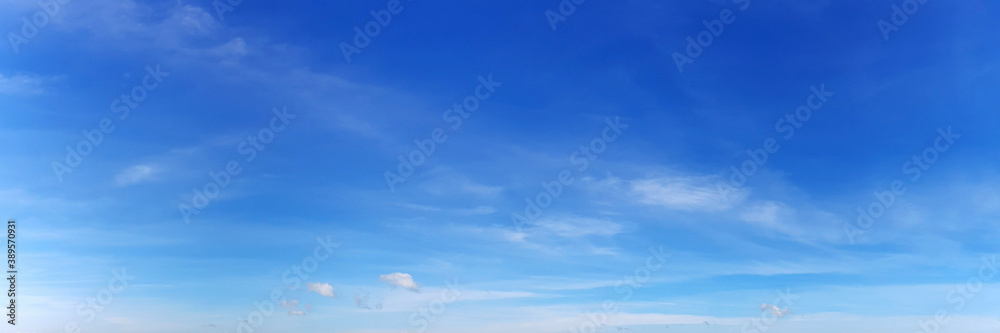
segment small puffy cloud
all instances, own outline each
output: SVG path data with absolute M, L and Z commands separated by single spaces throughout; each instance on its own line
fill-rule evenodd
M 330 284 L 326 283 L 307 283 L 307 290 L 315 292 L 322 296 L 329 297 L 335 297 L 335 294 L 333 288 Z
M 279 305 L 289 310 L 288 313 L 289 316 L 303 316 L 311 311 L 311 305 L 306 304 L 304 310 L 299 310 L 297 309 L 299 302 L 298 300 L 294 300 L 286 301 L 282 300 Z
M 397 272 L 397 273 L 386 274 L 379 277 L 379 281 L 387 283 L 393 286 L 401 287 L 407 290 L 415 292 L 418 291 L 419 287 L 413 280 L 412 276 L 410 274 L 402 273 Z
M 118 186 L 127 186 L 147 180 L 151 178 L 155 171 L 153 168 L 147 165 L 136 165 L 122 171 L 115 176 L 115 181 Z
M 282 300 L 280 303 L 281 306 L 291 310 L 297 308 L 299 301 L 297 300 L 292 300 L 288 301 Z
M 768 304 L 763 302 L 760 306 L 761 311 L 763 312 L 767 312 L 767 311 L 771 312 L 774 316 L 778 317 L 782 317 L 790 313 L 791 312 L 787 309 L 782 310 L 775 305 Z

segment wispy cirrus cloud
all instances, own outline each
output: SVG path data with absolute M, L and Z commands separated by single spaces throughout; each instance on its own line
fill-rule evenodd
M 629 192 L 637 197 L 639 202 L 648 205 L 659 206 L 674 210 L 695 211 L 721 211 L 729 209 L 744 199 L 747 194 L 742 190 L 732 190 L 734 193 L 724 194 L 720 191 L 715 177 L 678 176 L 680 177 L 660 177 L 630 180 L 625 183 L 626 188 Z
M 155 168 L 149 165 L 136 165 L 119 172 L 115 177 L 115 183 L 119 186 L 127 186 L 150 180 L 157 171 Z
M 59 77 L 45 77 L 34 74 L 16 74 L 6 76 L 0 73 L 0 95 L 26 96 L 43 94 L 45 91 L 45 84 L 59 79 Z
M 560 237 L 569 238 L 575 238 L 591 236 L 612 236 L 623 232 L 623 225 L 606 219 L 570 216 L 561 218 L 548 218 L 539 220 L 535 225 L 538 229 Z

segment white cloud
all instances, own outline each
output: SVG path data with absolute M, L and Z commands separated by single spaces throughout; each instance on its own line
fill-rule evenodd
M 505 229 L 500 229 L 497 234 L 501 237 L 499 238 L 509 242 L 522 243 L 526 241 L 527 233 L 514 231 L 510 231 Z
M 207 53 L 215 56 L 219 57 L 242 56 L 247 55 L 248 51 L 246 42 L 242 37 L 238 37 L 233 39 L 228 42 L 215 47 L 207 51 Z
M 464 208 L 450 209 L 434 206 L 406 203 L 404 203 L 399 206 L 411 209 L 429 212 L 444 212 L 459 215 L 488 215 L 497 212 L 496 208 L 489 206 L 479 206 L 471 208 Z
M 202 35 L 210 33 L 217 29 L 219 25 L 215 18 L 205 10 L 199 7 L 188 5 L 183 5 L 174 8 L 171 12 L 171 14 L 161 25 L 165 28 L 170 28 L 178 30 L 188 34 L 197 35 Z
M 37 75 L 29 75 L 19 74 L 12 76 L 6 77 L 0 73 L 0 95 L 37 95 L 44 92 L 42 86 L 47 80 L 49 80 Z
M 503 187 L 497 186 L 492 186 L 475 183 L 471 181 L 465 181 L 460 185 L 460 190 L 464 192 L 484 196 L 490 196 L 499 194 L 503 191 Z
M 495 213 L 497 211 L 495 208 L 488 206 L 477 206 L 479 207 L 464 209 L 459 209 L 455 210 L 455 213 L 461 215 L 487 215 Z
M 760 306 L 761 311 L 764 312 L 769 311 L 775 316 L 780 318 L 790 313 L 790 310 L 786 308 L 786 309 L 783 310 L 774 305 L 763 303 Z
M 622 225 L 608 220 L 579 217 L 567 217 L 569 218 L 551 219 L 544 219 L 537 222 L 535 226 L 560 237 L 573 238 L 591 236 L 612 236 L 622 232 Z
M 307 283 L 307 290 L 315 292 L 322 296 L 329 297 L 335 297 L 335 294 L 333 288 L 330 284 L 326 283 Z
M 397 272 L 397 273 L 386 274 L 379 277 L 379 281 L 387 283 L 391 285 L 401 287 L 407 290 L 414 291 L 414 292 L 418 291 L 419 287 L 413 280 L 412 276 L 410 274 L 402 273 Z
M 304 310 L 297 310 L 299 302 L 298 300 L 294 300 L 286 301 L 282 300 L 279 305 L 289 310 L 288 313 L 289 316 L 303 316 L 311 310 L 311 305 L 306 305 Z
M 297 308 L 299 301 L 297 300 L 292 300 L 288 301 L 282 300 L 280 303 L 281 306 L 291 310 Z
M 135 0 L 97 0 L 85 2 L 75 3 L 72 11 L 67 11 L 56 16 L 58 29 L 78 34 L 83 33 L 87 35 L 87 40 L 94 45 L 115 45 L 118 51 L 162 51 L 197 57 L 202 56 L 241 55 L 246 53 L 246 43 L 240 38 L 232 38 L 226 35 L 227 30 L 213 15 L 211 6 L 203 7 L 178 3 L 170 7 L 155 6 Z
M 758 224 L 770 227 L 776 227 L 780 225 L 782 221 L 790 216 L 794 212 L 792 208 L 780 202 L 768 201 L 764 201 L 750 206 L 741 213 L 740 218 L 744 221 Z
M 115 176 L 115 181 L 118 186 L 127 186 L 151 179 L 151 178 L 155 171 L 151 166 L 145 165 L 136 165 L 122 171 Z
M 441 208 L 432 206 L 415 204 L 407 203 L 406 203 L 399 205 L 406 208 L 424 211 L 439 211 L 443 210 Z
M 453 196 L 461 196 L 472 195 L 484 197 L 492 197 L 498 195 L 505 189 L 501 186 L 494 186 L 478 183 L 465 176 L 460 175 L 457 171 L 449 167 L 436 167 L 426 172 L 427 182 L 422 183 L 420 186 L 424 192 L 434 195 Z
M 661 206 L 671 209 L 690 211 L 719 211 L 728 209 L 745 198 L 746 194 L 745 190 L 732 188 L 728 189 L 729 193 L 723 193 L 717 183 L 713 181 L 713 177 L 660 177 L 648 179 L 634 180 L 629 182 L 631 193 L 638 196 L 638 200 L 643 204 Z

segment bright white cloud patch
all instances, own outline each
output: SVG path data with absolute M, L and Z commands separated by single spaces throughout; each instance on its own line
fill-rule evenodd
M 414 292 L 418 291 L 419 286 L 414 282 L 412 277 L 410 274 L 402 273 L 397 272 L 397 273 L 386 274 L 379 277 L 379 281 L 387 283 L 394 286 L 401 287 L 407 290 L 414 291 Z
M 333 288 L 330 284 L 326 283 L 307 283 L 307 290 L 310 291 L 315 292 L 323 296 L 328 297 L 335 297 L 335 294 Z

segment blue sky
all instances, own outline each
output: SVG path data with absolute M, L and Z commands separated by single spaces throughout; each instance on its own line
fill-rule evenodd
M 1000 328 L 1000 290 L 994 277 L 1000 185 L 995 91 L 1000 85 L 996 3 L 985 1 L 692 1 L 672 4 L 649 1 L 385 1 L 268 3 L 248 1 L 1 1 L 0 18 L 6 42 L 0 49 L 1 157 L 0 211 L 18 220 L 20 246 L 19 323 L 12 332 L 875 332 L 895 331 L 992 332 Z M 378 34 L 354 39 L 367 26 Z

